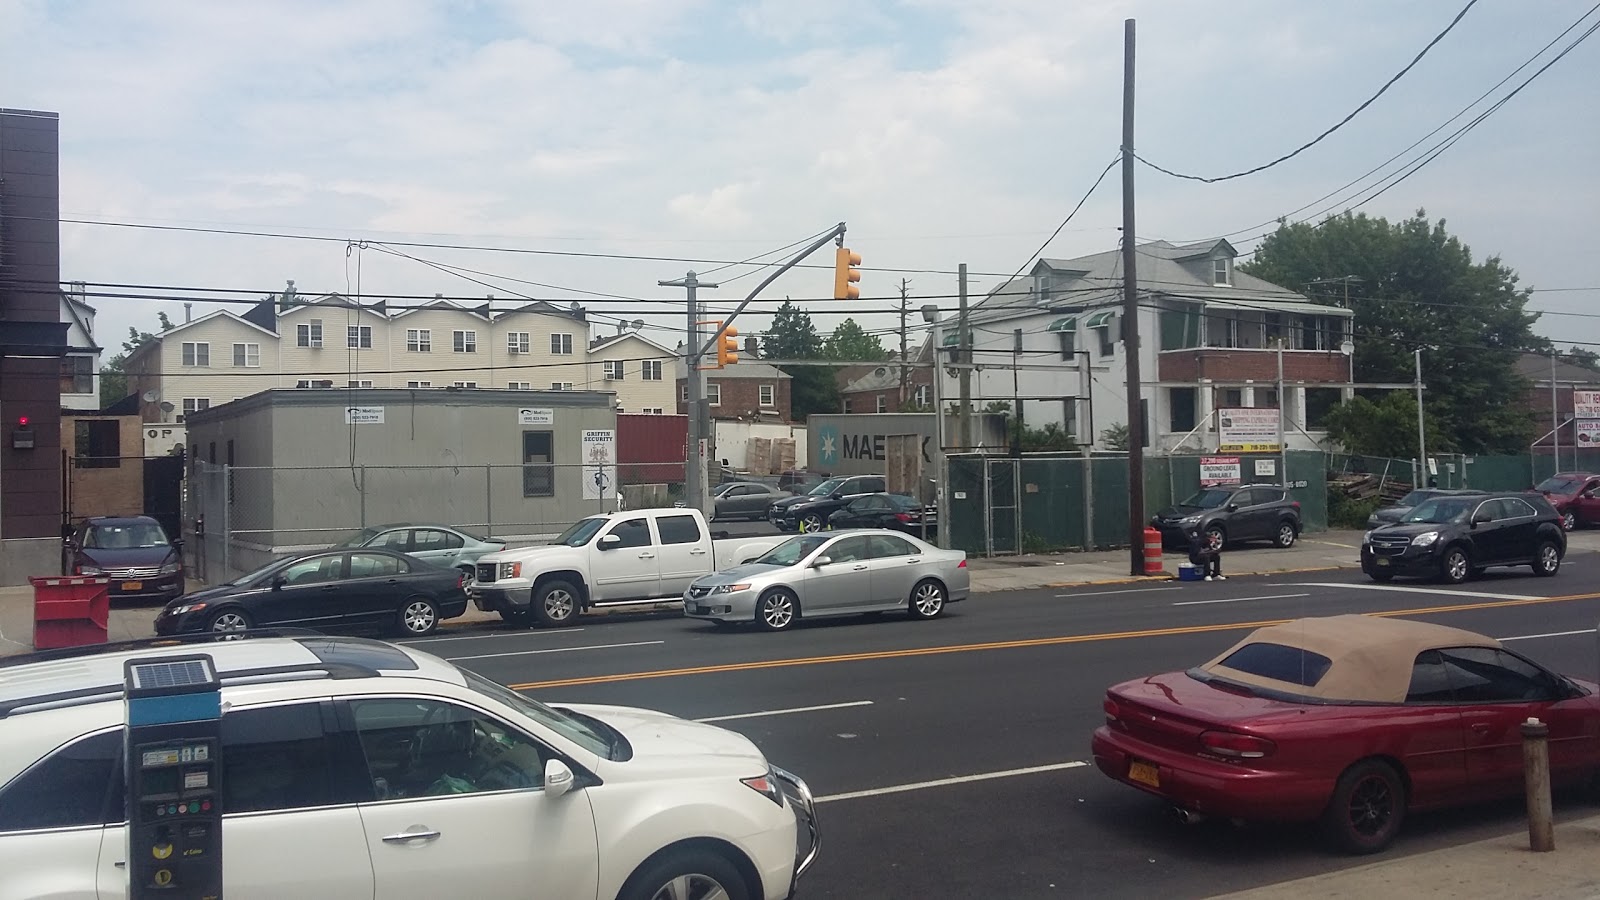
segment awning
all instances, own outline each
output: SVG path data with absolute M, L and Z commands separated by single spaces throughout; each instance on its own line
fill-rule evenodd
M 1115 314 L 1115 310 L 1103 310 L 1089 316 L 1083 325 L 1087 329 L 1108 327 Z
M 1075 331 L 1076 316 L 1070 316 L 1055 320 L 1047 328 L 1047 332 L 1070 332 Z
M 959 341 L 959 332 L 952 332 L 944 335 L 941 344 L 946 347 L 957 346 Z

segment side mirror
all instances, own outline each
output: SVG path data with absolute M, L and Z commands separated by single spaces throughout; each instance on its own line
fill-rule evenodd
M 1493 522 L 1493 518 L 1491 514 L 1487 512 L 1478 512 L 1473 515 L 1470 523 L 1474 526 L 1483 523 Z
M 185 541 L 181 538 L 176 538 L 171 541 L 171 546 L 177 549 L 181 549 L 184 545 Z
M 750 564 L 755 562 L 757 558 L 752 557 L 741 560 L 741 565 L 745 565 Z
M 275 591 L 280 590 L 288 583 L 286 578 L 281 575 L 273 576 L 271 583 L 271 589 Z
M 561 796 L 571 791 L 576 785 L 575 775 L 569 767 L 560 759 L 551 759 L 545 764 L 543 785 L 546 795 L 552 798 Z
M 825 555 L 815 558 L 811 564 L 813 568 L 820 568 L 824 566 L 829 565 L 832 561 L 831 557 Z
M 1226 507 L 1226 511 L 1231 512 L 1237 511 L 1239 509 L 1239 505 L 1236 503 L 1230 503 Z
M 613 534 L 609 534 L 602 537 L 599 542 L 599 548 L 603 550 L 613 549 L 622 542 L 620 536 Z

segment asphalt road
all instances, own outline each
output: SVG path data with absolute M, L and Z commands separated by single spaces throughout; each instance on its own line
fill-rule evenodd
M 802 886 L 802 896 L 848 898 L 1205 897 L 1367 862 L 1326 851 L 1313 829 L 1178 824 L 1157 801 L 1100 775 L 1088 757 L 1105 687 L 1122 680 L 1202 663 L 1258 624 L 1289 618 L 1353 612 L 1399 614 L 1511 639 L 1514 648 L 1570 675 L 1595 679 L 1600 653 L 1594 630 L 1600 618 L 1600 553 L 1574 553 L 1555 579 L 1533 578 L 1525 569 L 1451 588 L 1429 583 L 1372 584 L 1351 570 L 1234 578 L 1225 582 L 1133 584 L 978 595 L 930 623 L 894 616 L 804 623 L 788 633 L 725 631 L 669 613 L 586 618 L 575 629 L 479 632 L 412 642 L 544 700 L 638 705 L 717 723 L 750 736 L 773 761 L 804 776 L 820 798 L 825 850 Z M 1391 855 L 1469 842 L 1520 827 L 1520 802 L 1412 818 Z M 1557 815 L 1592 814 L 1584 799 L 1559 797 Z

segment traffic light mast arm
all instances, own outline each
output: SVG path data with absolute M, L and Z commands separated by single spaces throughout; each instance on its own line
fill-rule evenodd
M 846 231 L 846 224 L 841 222 L 832 229 L 773 272 L 756 286 L 723 321 L 725 326 L 731 325 L 740 313 L 754 300 L 757 295 L 780 276 L 801 262 L 830 241 L 838 241 L 841 245 Z M 718 336 L 714 335 L 692 359 L 702 358 L 707 354 L 712 353 L 718 342 Z

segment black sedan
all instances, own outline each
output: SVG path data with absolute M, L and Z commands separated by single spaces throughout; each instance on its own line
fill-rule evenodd
M 878 528 L 895 530 L 921 537 L 925 521 L 929 535 L 936 531 L 937 521 L 935 510 L 925 507 L 915 498 L 905 494 L 879 493 L 856 498 L 828 517 L 828 528 L 835 530 L 858 528 Z
M 372 549 L 325 551 L 278 560 L 234 581 L 177 598 L 167 604 L 155 620 L 155 629 L 159 636 L 208 631 L 222 633 L 272 625 L 326 629 L 383 630 L 414 638 L 431 633 L 440 620 L 463 615 L 468 604 L 460 572 L 386 550 Z

